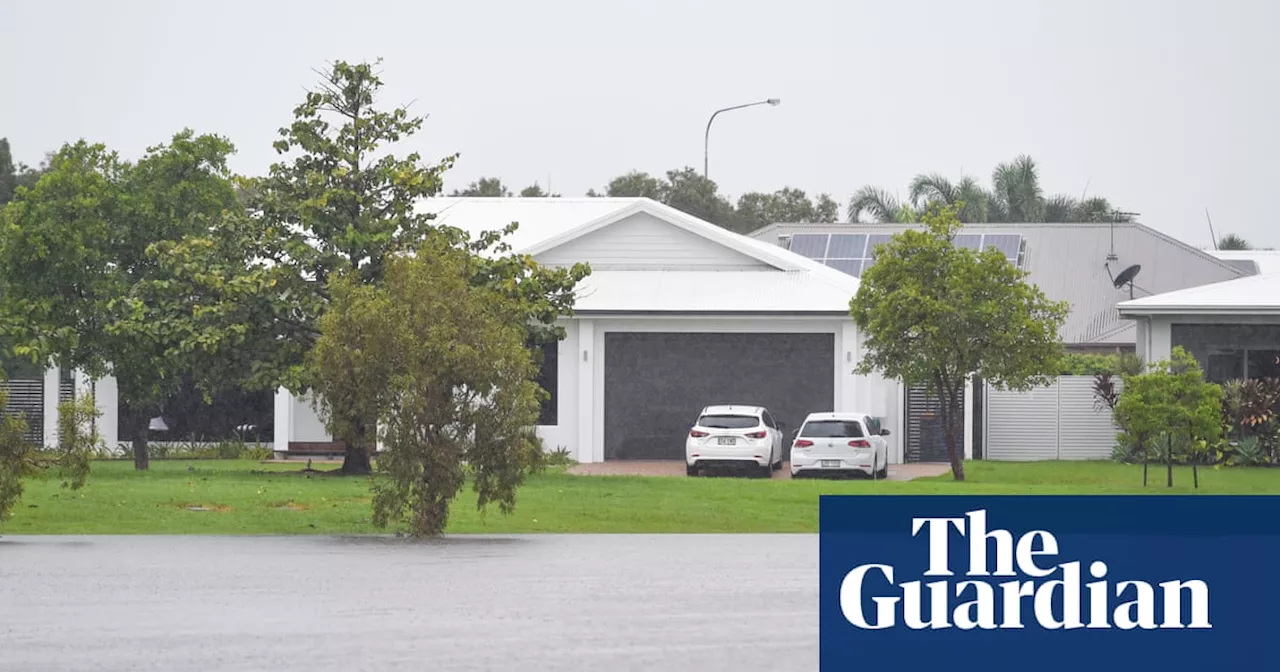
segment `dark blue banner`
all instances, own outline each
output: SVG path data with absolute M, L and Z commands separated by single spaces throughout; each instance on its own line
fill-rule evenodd
M 845 670 L 980 670 L 984 672 L 1154 670 L 1161 672 L 1278 669 L 1276 649 L 1280 636 L 1280 528 L 1280 496 L 876 496 L 823 496 L 820 505 L 820 658 L 822 672 Z

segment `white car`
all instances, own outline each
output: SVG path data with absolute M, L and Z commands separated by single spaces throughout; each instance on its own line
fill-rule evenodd
M 879 418 L 863 413 L 824 412 L 807 415 L 792 445 L 790 457 L 792 477 L 825 473 L 842 473 L 859 472 L 874 478 L 886 478 L 888 473 L 888 443 L 884 437 L 890 434 L 889 430 L 881 428 Z
M 686 438 L 686 471 L 688 476 L 697 476 L 706 466 L 728 466 L 747 467 L 764 477 L 772 477 L 772 471 L 782 469 L 784 424 L 777 422 L 766 408 L 759 406 L 731 405 L 716 405 L 703 408 Z

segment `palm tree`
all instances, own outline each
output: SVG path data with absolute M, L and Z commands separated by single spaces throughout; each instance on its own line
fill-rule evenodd
M 875 187 L 866 186 L 859 189 L 853 196 L 849 204 L 848 215 L 850 223 L 862 223 L 862 215 L 869 215 L 874 222 L 887 223 L 904 223 L 914 221 L 918 219 L 915 212 L 906 204 L 899 202 L 897 198 L 886 191 Z
M 916 221 L 921 211 L 933 204 L 953 205 L 964 203 L 958 218 L 965 223 L 1007 223 L 1132 221 L 1132 215 L 1116 212 L 1107 199 L 1098 197 L 1076 199 L 1066 195 L 1044 196 L 1038 177 L 1038 166 L 1030 156 L 1020 155 L 1012 161 L 999 164 L 992 173 L 993 190 L 987 192 L 975 179 L 965 176 L 955 183 L 938 173 L 918 174 L 910 184 L 910 207 L 900 203 L 885 190 L 869 186 L 858 189 L 849 205 L 849 220 L 857 224 L 863 214 L 879 222 L 900 222 Z
M 1253 246 L 1244 238 L 1237 234 L 1231 233 L 1223 236 L 1218 242 L 1217 249 L 1222 250 L 1251 250 Z
M 961 222 L 970 223 L 987 221 L 988 204 L 990 197 L 974 179 L 968 176 L 962 177 L 958 183 L 954 184 L 938 173 L 916 175 L 910 186 L 910 196 L 913 207 L 918 211 L 935 203 L 947 205 L 964 204 L 958 215 Z

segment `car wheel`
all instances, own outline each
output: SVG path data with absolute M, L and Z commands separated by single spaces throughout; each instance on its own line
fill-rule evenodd
M 690 465 L 686 464 L 686 475 L 689 477 L 695 477 L 699 475 L 699 471 L 696 465 Z
M 771 464 L 766 464 L 758 467 L 758 473 L 759 477 L 763 478 L 768 479 L 772 478 L 773 468 Z
M 877 473 L 877 477 L 880 479 L 885 479 L 888 477 L 888 473 L 887 454 L 883 465 Z

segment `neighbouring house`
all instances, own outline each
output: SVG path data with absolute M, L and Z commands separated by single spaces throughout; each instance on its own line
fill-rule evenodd
M 1118 307 L 1121 314 L 1135 323 L 1137 332 L 1137 351 L 1148 363 L 1168 359 L 1174 347 L 1181 346 L 1197 358 L 1210 382 L 1222 382 L 1233 379 L 1280 377 L 1280 271 L 1175 291 L 1123 302 Z
M 1134 352 L 1139 336 L 1134 322 L 1122 318 L 1116 305 L 1132 296 L 1141 297 L 1245 277 L 1256 272 L 1252 265 L 1220 258 L 1138 223 L 1038 223 L 1030 224 L 965 224 L 957 235 L 955 244 L 975 249 L 998 249 L 1028 274 L 1028 279 L 1051 299 L 1068 301 L 1071 309 L 1060 333 L 1067 351 L 1082 353 Z M 1063 449 L 1057 437 L 1053 446 L 1026 452 L 1028 425 L 1061 418 L 1060 408 L 1080 406 L 1081 422 L 1098 423 L 1087 395 L 1080 396 L 1081 382 L 1058 381 L 1050 391 L 992 395 L 987 385 L 966 388 L 966 456 L 1070 454 L 1097 457 L 1100 450 L 1109 454 L 1109 444 L 1092 451 L 1076 448 Z M 801 224 L 779 223 L 751 232 L 751 237 L 792 251 L 857 277 L 873 260 L 874 250 L 893 235 L 920 224 Z M 938 402 L 926 388 L 903 389 L 904 452 L 911 460 L 932 461 L 946 459 L 941 437 Z M 1141 267 L 1132 283 L 1117 288 L 1115 280 L 1125 269 L 1135 265 Z M 1105 423 L 1096 435 L 1105 437 L 1108 431 Z
M 626 459 L 683 459 L 686 434 L 702 406 L 722 403 L 765 404 L 788 430 L 797 428 L 808 412 L 860 410 L 880 416 L 895 436 L 901 433 L 898 384 L 851 373 L 860 356 L 857 332 L 848 305 L 858 286 L 858 278 L 792 252 L 733 232 L 645 198 L 436 198 L 423 203 L 442 223 L 475 233 L 520 223 L 509 241 L 513 249 L 549 266 L 588 262 L 593 272 L 578 288 L 574 315 L 562 320 L 567 336 L 545 352 L 542 385 L 551 395 L 536 428 L 547 450 L 566 449 L 580 462 Z M 275 448 L 283 454 L 313 452 L 335 447 L 310 402 L 280 390 L 276 397 Z
M 1267 274 L 1280 272 L 1280 251 L 1274 250 L 1209 250 L 1208 254 L 1223 260 L 1244 270 L 1250 274 Z

